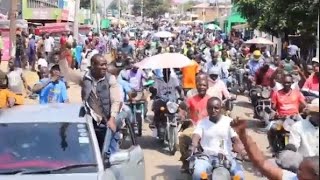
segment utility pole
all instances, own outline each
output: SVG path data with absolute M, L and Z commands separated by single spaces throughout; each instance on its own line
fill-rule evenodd
M 144 11 L 143 13 L 144 9 L 144 0 L 141 0 L 141 14 L 142 22 L 144 22 Z
M 17 10 L 17 0 L 11 0 L 10 11 L 9 10 L 10 24 L 10 38 L 9 36 L 10 44 L 9 46 L 10 56 L 13 57 L 15 56 L 16 46 L 16 26 Z
M 80 0 L 75 0 L 75 7 L 74 16 L 73 31 L 73 35 L 77 42 L 78 42 L 79 38 L 79 14 L 80 4 Z
M 118 25 L 120 28 L 120 24 L 121 10 L 121 0 L 118 0 Z
M 319 24 L 320 26 L 319 21 L 319 14 L 320 10 L 318 8 L 318 21 L 317 25 L 318 23 L 317 30 L 317 37 L 316 46 L 317 44 L 316 53 L 316 57 L 319 58 L 319 49 L 320 51 L 319 46 Z

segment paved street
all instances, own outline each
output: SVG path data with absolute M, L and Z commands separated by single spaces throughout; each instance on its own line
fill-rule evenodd
M 144 125 L 143 137 L 139 138 L 138 142 L 143 148 L 145 153 L 146 171 L 146 180 L 184 180 L 188 179 L 188 175 L 181 175 L 180 170 L 181 162 L 178 161 L 181 154 L 177 153 L 173 157 L 167 154 L 165 149 L 157 141 L 153 136 L 152 138 L 152 133 L 149 128 L 147 124 Z M 243 96 L 239 96 L 235 108 L 234 108 L 232 116 L 238 116 L 246 119 L 250 119 L 253 115 L 247 98 Z M 80 87 L 71 83 L 68 91 L 71 103 L 80 103 Z M 259 134 L 254 132 L 254 128 L 250 128 L 250 132 L 252 136 L 255 140 L 261 149 L 266 152 L 267 142 L 266 136 L 263 134 Z M 244 166 L 246 173 L 246 179 L 253 180 L 262 179 L 251 166 L 251 163 L 245 163 Z M 28 78 L 28 83 L 31 85 L 37 81 L 37 77 L 35 73 L 27 72 Z M 37 101 L 31 100 L 27 100 L 27 104 L 37 103 Z M 0 69 L 5 70 L 5 65 L 2 64 Z M 250 124 L 254 127 L 255 121 L 252 120 Z M 150 109 L 148 113 L 151 113 Z M 151 103 L 148 104 L 151 105 Z

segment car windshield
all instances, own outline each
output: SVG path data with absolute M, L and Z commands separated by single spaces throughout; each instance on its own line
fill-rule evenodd
M 92 144 L 87 125 L 84 123 L 0 123 L 0 173 L 3 172 L 25 170 L 47 170 L 64 167 L 64 166 L 82 164 L 97 164 Z M 92 169 L 88 172 L 96 171 L 96 167 Z

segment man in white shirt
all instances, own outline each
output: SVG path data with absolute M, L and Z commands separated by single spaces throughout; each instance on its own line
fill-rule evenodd
M 200 159 L 196 159 L 195 162 L 193 177 L 193 180 L 197 180 L 201 179 L 201 174 L 204 172 L 210 173 L 213 167 L 213 164 L 219 160 L 218 157 L 224 156 L 231 162 L 231 166 L 230 171 L 232 176 L 238 175 L 244 180 L 244 174 L 241 166 L 235 160 L 232 153 L 233 147 L 239 152 L 243 155 L 245 154 L 244 149 L 235 131 L 231 128 L 230 124 L 233 120 L 229 117 L 222 115 L 221 111 L 222 107 L 222 102 L 219 98 L 215 97 L 211 97 L 207 103 L 207 107 L 208 117 L 200 121 L 195 130 L 192 139 L 192 145 L 190 149 L 193 153 L 197 151 L 198 146 L 200 142 L 204 154 L 209 156 L 209 159 L 202 158 Z
M 44 44 L 45 53 L 46 57 L 45 59 L 50 59 L 51 52 L 53 51 L 54 43 L 54 39 L 47 34 L 45 37 Z
M 315 156 L 319 156 L 319 103 L 319 99 L 314 99 L 311 104 L 310 103 L 307 107 L 310 113 L 310 116 L 305 120 L 301 120 L 295 123 L 292 127 L 290 132 L 289 143 L 289 144 L 293 144 L 298 150 L 299 153 L 305 157 Z

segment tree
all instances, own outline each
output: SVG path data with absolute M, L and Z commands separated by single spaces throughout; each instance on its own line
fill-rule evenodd
M 319 6 L 319 0 L 270 0 L 266 1 L 256 0 L 235 0 L 234 2 L 237 8 L 237 9 L 248 22 L 251 27 L 270 34 L 277 37 L 286 37 L 290 34 L 300 34 L 300 38 L 301 46 L 302 51 L 306 51 L 312 46 L 316 39 L 317 17 Z
M 156 18 L 161 15 L 164 15 L 164 13 L 169 12 L 170 6 L 170 1 L 168 0 L 144 0 L 143 2 L 144 2 L 143 11 L 145 16 L 149 17 Z M 141 0 L 134 0 L 133 5 L 133 14 L 137 16 L 141 14 Z

